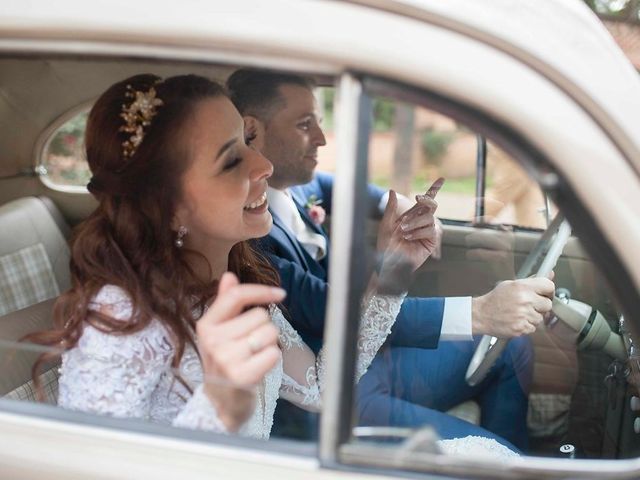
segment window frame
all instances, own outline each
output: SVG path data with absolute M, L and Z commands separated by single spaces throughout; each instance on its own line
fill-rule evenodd
M 36 175 L 46 188 L 60 192 L 67 193 L 89 193 L 85 186 L 61 185 L 50 180 L 48 176 L 47 166 L 45 164 L 47 154 L 54 137 L 59 129 L 74 117 L 90 110 L 95 102 L 95 98 L 85 101 L 71 108 L 60 115 L 47 126 L 39 136 L 36 142 L 34 150 L 34 171 Z
M 631 477 L 640 475 L 640 458 L 607 460 L 598 459 L 586 460 L 526 457 L 512 466 L 499 469 L 486 463 L 457 457 L 449 458 L 429 451 L 421 452 L 401 452 L 398 448 L 368 443 L 354 443 L 349 431 L 353 422 L 354 367 L 356 360 L 355 341 L 351 346 L 344 344 L 356 335 L 358 323 L 348 321 L 349 317 L 341 317 L 345 332 L 341 339 L 331 338 L 334 348 L 338 342 L 346 363 L 341 372 L 342 380 L 337 383 L 339 387 L 326 392 L 339 398 L 333 399 L 344 416 L 335 420 L 324 415 L 323 430 L 337 431 L 332 444 L 327 440 L 321 449 L 321 461 L 330 465 L 339 462 L 345 465 L 388 470 L 398 473 L 414 472 L 478 477 L 493 476 L 506 472 L 514 478 L 564 478 L 568 475 L 587 475 L 597 472 L 598 476 L 620 474 Z M 359 79 L 361 85 L 360 96 L 382 96 L 427 108 L 448 116 L 467 125 L 480 135 L 490 139 L 514 158 L 537 180 L 544 194 L 553 199 L 581 238 L 585 249 L 606 279 L 616 278 L 625 288 L 618 291 L 618 300 L 624 316 L 629 319 L 634 304 L 640 304 L 640 293 L 633 288 L 631 278 L 622 262 L 602 234 L 592 216 L 580 202 L 570 185 L 555 171 L 547 157 L 518 132 L 477 108 L 460 102 L 434 91 L 359 72 L 353 72 L 352 76 Z M 368 134 L 364 128 L 356 128 L 358 149 L 353 153 L 352 162 L 366 164 L 354 167 L 366 172 Z M 356 209 L 349 228 L 362 230 L 364 209 Z M 334 190 L 334 205 L 338 197 L 341 203 L 350 197 L 347 192 Z M 347 272 L 353 268 L 358 256 L 353 254 L 348 260 L 349 265 L 340 268 Z M 462 222 L 475 228 L 491 228 L 495 226 Z M 365 195 L 357 184 L 351 193 Z M 326 332 L 330 334 L 336 323 L 329 322 Z M 340 283 L 339 288 L 348 289 L 348 285 Z M 329 279 L 335 289 L 334 276 Z M 335 447 L 338 452 L 331 452 L 330 447 Z M 344 272 L 341 282 L 347 281 Z M 335 269 L 331 273 L 338 279 Z M 334 252 L 339 245 L 332 245 Z
M 27 429 L 56 422 L 61 432 L 76 428 L 93 440 L 98 439 L 137 436 L 141 439 L 141 449 L 151 445 L 170 445 L 181 452 L 192 445 L 199 445 L 194 454 L 201 454 L 201 450 L 218 452 L 222 450 L 232 452 L 228 457 L 282 468 L 293 465 L 317 474 L 319 465 L 318 450 L 320 439 L 309 442 L 285 438 L 274 438 L 266 442 L 254 438 L 183 429 L 141 421 L 135 421 L 60 409 L 56 406 L 0 398 L 0 424 L 5 419 L 9 418 Z M 278 69 L 283 71 L 307 73 L 323 78 L 339 79 L 338 67 L 329 68 L 327 64 L 320 64 L 313 67 L 311 63 L 300 64 L 294 60 L 283 57 L 278 60 L 268 57 L 248 57 L 240 52 L 234 56 L 227 54 L 215 55 L 215 49 L 207 52 L 207 59 L 183 58 L 178 51 L 168 49 L 159 59 L 141 54 L 140 59 L 175 62 L 184 61 L 185 65 L 206 63 L 212 67 L 220 65 Z M 48 180 L 42 171 L 44 155 L 57 130 L 73 117 L 91 108 L 95 102 L 95 97 L 76 105 L 54 119 L 38 136 L 33 149 L 33 171 L 45 187 L 61 194 L 90 196 L 86 187 L 72 186 L 61 186 Z M 126 45 L 114 45 L 108 54 L 94 57 L 115 62 L 131 62 L 133 57 L 126 54 Z M 34 43 L 24 47 L 27 52 L 34 48 L 41 55 L 52 55 L 81 61 L 85 57 L 74 54 L 47 53 L 49 49 L 39 50 L 40 44 Z M 4 53 L 0 42 L 0 56 Z

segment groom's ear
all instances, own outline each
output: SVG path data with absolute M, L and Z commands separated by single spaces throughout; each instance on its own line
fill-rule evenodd
M 264 144 L 265 132 L 265 126 L 263 122 L 256 117 L 249 115 L 243 117 L 245 128 L 245 136 L 248 138 L 254 138 L 251 143 L 251 146 L 259 151 L 261 151 Z

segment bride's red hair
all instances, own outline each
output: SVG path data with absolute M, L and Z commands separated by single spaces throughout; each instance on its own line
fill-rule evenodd
M 93 175 L 89 188 L 100 203 L 95 211 L 76 228 L 71 244 L 71 289 L 59 297 L 54 308 L 54 326 L 51 330 L 28 335 L 24 340 L 64 350 L 72 348 L 77 344 L 86 322 L 101 330 L 116 335 L 142 331 L 154 317 L 165 326 L 171 337 L 175 350 L 173 366 L 178 367 L 187 343 L 194 345 L 194 312 L 202 309 L 205 301 L 215 295 L 218 283 L 201 281 L 189 266 L 188 257 L 198 256 L 206 263 L 204 256 L 184 248 L 178 250 L 174 243 L 177 234 L 171 228 L 171 220 L 181 193 L 181 179 L 189 164 L 186 146 L 180 142 L 197 103 L 205 99 L 226 95 L 222 86 L 205 78 L 193 75 L 172 77 L 161 82 L 159 77 L 147 74 L 135 76 L 113 85 L 97 100 L 89 115 L 85 137 L 87 159 Z M 144 131 L 144 140 L 130 157 L 123 156 L 123 144 L 132 134 L 119 130 L 124 123 L 121 115 L 128 84 L 135 91 L 147 92 L 152 86 L 163 103 Z M 243 282 L 277 285 L 279 281 L 275 269 L 245 241 L 234 246 L 229 255 L 228 268 Z M 90 310 L 90 302 L 102 287 L 108 284 L 117 285 L 129 294 L 134 313 L 127 323 Z M 52 353 L 42 355 L 34 365 L 33 376 L 37 385 L 37 373 L 43 363 L 56 355 Z

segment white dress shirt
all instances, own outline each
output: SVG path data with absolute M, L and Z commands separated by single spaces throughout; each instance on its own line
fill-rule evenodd
M 316 232 L 304 221 L 291 196 L 290 190 L 277 190 L 269 187 L 267 191 L 267 197 L 269 206 L 272 212 L 279 217 L 283 223 L 298 240 L 309 254 L 316 260 L 320 260 L 326 256 L 327 248 L 326 237 Z

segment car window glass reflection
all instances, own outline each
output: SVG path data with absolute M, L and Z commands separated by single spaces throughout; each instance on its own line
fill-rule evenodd
M 368 194 L 384 208 L 390 187 L 406 195 L 406 209 L 415 203 L 416 195 L 427 190 L 434 179 L 445 177 L 435 214 L 442 219 L 441 246 L 416 270 L 391 335 L 358 386 L 356 397 L 355 438 L 381 443 L 390 442 L 390 427 L 416 429 L 428 425 L 436 432 L 441 453 L 503 459 L 513 454 L 573 458 L 609 458 L 637 454 L 632 439 L 633 419 L 628 402 L 639 392 L 633 383 L 626 380 L 629 334 L 620 324 L 620 316 L 607 285 L 573 233 L 558 249 L 559 257 L 540 278 L 533 278 L 560 234 L 543 235 L 546 230 L 561 225 L 562 216 L 552 223 L 558 209 L 545 199 L 536 183 L 517 162 L 489 141 L 485 218 L 472 223 L 472 202 L 475 195 L 475 132 L 446 117 L 397 102 L 393 107 L 394 117 L 387 131 L 392 149 L 380 149 L 381 134 L 374 128 L 370 135 L 369 173 L 373 186 Z M 504 351 L 491 364 L 484 378 L 470 385 L 468 367 L 483 334 L 509 340 Z M 382 208 L 369 217 L 368 256 L 376 256 Z M 430 127 L 423 131 L 418 127 L 426 118 Z M 530 268 L 522 266 L 536 258 Z M 452 223 L 448 219 L 468 221 Z

